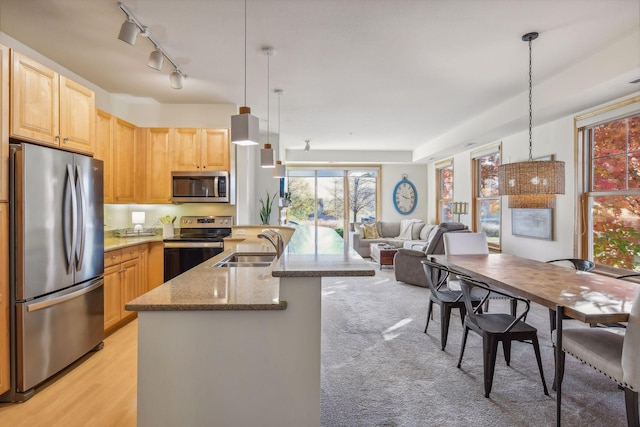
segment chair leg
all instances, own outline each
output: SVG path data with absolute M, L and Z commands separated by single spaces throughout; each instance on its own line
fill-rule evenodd
M 502 342 L 504 355 L 507 366 L 510 366 L 511 346 L 511 340 L 505 339 Z
M 459 310 L 460 310 L 461 323 L 464 328 L 464 320 L 466 316 L 466 309 L 464 306 L 460 306 Z
M 425 328 L 424 333 L 427 333 L 429 322 L 431 318 L 433 306 L 433 301 L 430 299 L 429 301 L 428 308 L 426 324 Z
M 640 422 L 638 404 L 638 392 L 633 391 L 628 388 L 625 388 L 625 403 L 626 407 L 627 423 L 629 427 L 636 427 L 640 426 Z
M 461 367 L 461 363 L 465 349 L 467 339 L 468 335 L 469 329 L 468 327 L 464 327 L 463 337 L 462 340 L 460 353 L 458 362 L 457 367 L 459 368 Z
M 537 336 L 532 337 L 532 341 L 536 358 L 541 378 L 545 395 L 549 395 L 546 383 L 544 376 L 543 371 L 539 346 L 539 342 Z
M 441 350 L 444 351 L 446 346 L 450 321 L 451 311 L 451 306 L 443 303 L 441 306 Z
M 492 386 L 493 376 L 494 375 L 498 341 L 494 336 L 484 334 L 483 339 L 483 359 L 484 375 L 485 397 L 489 398 Z

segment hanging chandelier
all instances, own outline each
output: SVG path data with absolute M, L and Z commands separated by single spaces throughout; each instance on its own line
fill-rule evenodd
M 532 41 L 539 37 L 536 31 L 522 36 L 522 40 L 528 42 L 529 46 L 529 156 L 528 161 L 512 163 L 500 165 L 498 169 L 499 191 L 500 195 L 508 196 L 508 208 L 523 208 L 546 209 L 555 207 L 555 194 L 564 194 L 565 181 L 564 162 L 552 160 L 534 161 L 532 157 L 532 48 Z

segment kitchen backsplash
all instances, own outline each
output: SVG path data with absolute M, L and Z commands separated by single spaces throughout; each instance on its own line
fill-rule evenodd
M 145 217 L 144 228 L 161 227 L 159 218 L 168 215 L 172 217 L 176 215 L 176 224 L 181 216 L 200 215 L 207 215 L 230 216 L 236 217 L 236 206 L 227 204 L 201 203 L 186 203 L 184 204 L 170 205 L 166 204 L 162 205 L 130 204 L 104 204 L 104 231 L 112 231 L 118 229 L 133 227 L 132 216 L 132 212 L 145 212 Z

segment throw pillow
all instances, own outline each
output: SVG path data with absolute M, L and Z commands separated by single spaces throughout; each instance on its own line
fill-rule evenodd
M 424 228 L 425 224 L 424 222 L 417 222 L 412 224 L 411 238 L 412 240 L 416 240 L 420 239 L 420 233 L 423 228 Z
M 360 223 L 353 223 L 354 232 L 356 232 L 358 233 L 360 238 L 365 238 L 364 229 L 364 224 Z
M 364 235 L 366 239 L 376 239 L 380 237 L 375 223 L 371 224 L 363 224 Z
M 419 239 L 419 240 L 423 240 L 427 241 L 429 236 L 432 231 L 436 226 L 432 224 L 428 224 L 423 227 L 420 232 Z

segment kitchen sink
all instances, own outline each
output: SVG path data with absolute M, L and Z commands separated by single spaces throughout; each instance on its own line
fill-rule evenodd
M 221 260 L 214 265 L 214 267 L 269 267 L 275 258 L 275 254 L 257 253 L 235 253 Z

